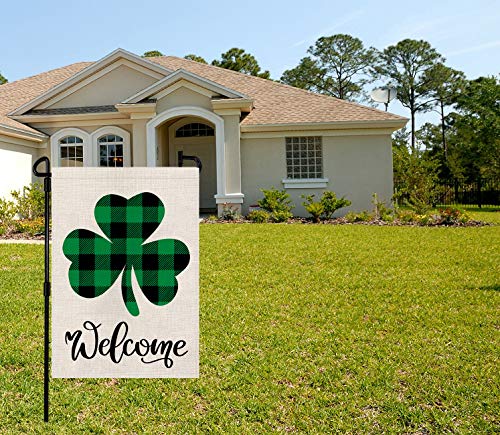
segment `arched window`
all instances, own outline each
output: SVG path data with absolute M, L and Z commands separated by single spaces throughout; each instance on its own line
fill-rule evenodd
M 99 162 L 99 166 L 104 167 L 124 167 L 124 141 L 122 137 L 118 135 L 112 134 L 107 134 L 98 138 Z
M 214 136 L 214 129 L 208 125 L 201 123 L 189 123 L 177 129 L 175 133 L 175 137 L 181 138 L 186 137 L 197 137 Z
M 83 167 L 83 139 L 77 136 L 67 136 L 59 140 L 60 166 L 65 167 Z

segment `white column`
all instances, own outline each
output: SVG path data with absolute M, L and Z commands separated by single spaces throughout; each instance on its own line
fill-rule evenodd
M 224 152 L 223 159 L 218 158 L 217 165 L 220 161 L 224 166 L 223 176 L 224 178 L 225 191 L 218 191 L 216 196 L 215 196 L 219 214 L 221 213 L 224 204 L 227 204 L 240 212 L 244 196 L 241 192 L 241 167 L 240 144 L 240 118 L 241 112 L 237 109 L 220 109 L 214 111 L 224 119 Z

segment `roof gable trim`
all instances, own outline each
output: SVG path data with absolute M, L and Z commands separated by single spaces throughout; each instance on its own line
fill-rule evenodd
M 226 97 L 229 98 L 243 98 L 248 99 L 249 97 L 239 92 L 221 85 L 217 83 L 193 73 L 187 71 L 183 69 L 179 69 L 172 73 L 166 77 L 125 100 L 123 103 L 128 104 L 138 103 L 144 99 L 153 97 L 157 95 L 163 95 L 165 90 L 177 82 L 183 80 Z
M 157 79 L 167 76 L 172 72 L 169 69 L 122 49 L 117 49 L 101 59 L 93 63 L 72 76 L 16 109 L 8 115 L 15 116 L 21 115 L 34 108 L 52 99 L 72 87 L 81 83 L 84 86 L 95 79 L 126 62 L 118 62 L 122 59 L 138 66 L 144 72 L 148 71 L 151 76 Z M 115 62 L 118 65 L 114 66 Z

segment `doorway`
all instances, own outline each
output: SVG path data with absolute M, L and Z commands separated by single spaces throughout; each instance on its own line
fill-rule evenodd
M 217 191 L 216 164 L 216 151 L 215 144 L 214 127 L 205 121 L 195 118 L 183 118 L 170 126 L 169 131 L 169 158 L 171 166 L 179 166 L 179 150 L 185 155 L 198 157 L 201 161 L 202 165 L 202 169 L 200 173 L 200 212 L 205 213 L 216 213 L 216 202 L 214 196 Z M 182 166 L 196 166 L 196 162 L 191 160 L 184 160 Z

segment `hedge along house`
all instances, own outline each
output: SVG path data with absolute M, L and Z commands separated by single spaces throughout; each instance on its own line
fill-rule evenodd
M 166 56 L 145 59 L 119 48 L 95 63 L 77 63 L 0 86 L 0 196 L 31 181 L 31 165 L 40 155 L 49 155 L 54 166 L 99 166 L 108 167 L 193 165 L 192 161 L 180 159 L 182 155 L 196 156 L 203 162 L 200 177 L 200 209 L 206 212 L 220 212 L 224 204 L 229 204 L 245 213 L 262 196 L 260 189 L 274 187 L 287 189 L 296 205 L 295 214 L 305 215 L 300 195 L 332 190 L 351 199 L 353 210 L 369 209 L 373 191 L 387 201 L 393 196 L 391 134 L 406 124 L 406 118 L 357 104 L 295 88 L 272 81 L 176 57 Z

